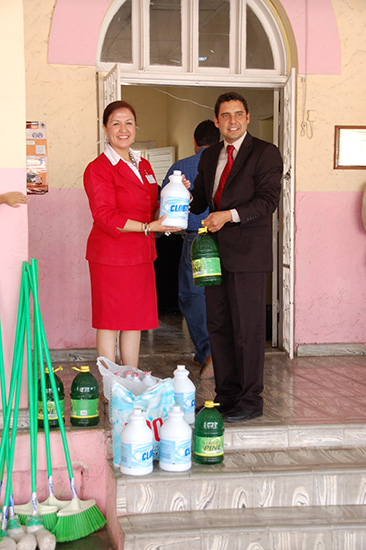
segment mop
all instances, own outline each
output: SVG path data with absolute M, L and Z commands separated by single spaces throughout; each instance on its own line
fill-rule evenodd
M 13 357 L 11 378 L 9 392 L 9 404 L 6 403 L 6 393 L 5 372 L 1 333 L 1 326 L 0 329 L 0 376 L 3 418 L 3 429 L 0 454 L 0 469 L 1 475 L 0 490 L 2 485 L 5 463 L 5 456 L 7 457 L 8 469 L 7 475 L 10 480 L 10 485 L 9 506 L 7 512 L 9 515 L 7 522 L 7 532 L 5 532 L 6 519 L 3 514 L 4 521 L 3 526 L 4 528 L 1 534 L 2 540 L 0 544 L 0 548 L 9 548 L 14 545 L 7 539 L 7 534 L 14 538 L 19 539 L 24 533 L 18 519 L 14 514 L 14 506 L 13 501 L 10 464 L 9 445 L 9 432 L 11 412 L 11 406 L 13 401 L 15 386 L 17 382 L 17 372 L 22 370 L 23 361 L 24 339 L 25 322 L 24 315 L 23 283 L 22 282 L 20 291 Z M 14 431 L 13 434 L 14 440 L 13 445 L 15 445 L 16 425 L 18 412 L 14 415 L 13 426 Z M 24 269 L 23 267 L 22 277 L 23 279 Z M 3 502 L 6 504 L 7 500 Z
M 9 437 L 10 417 L 14 396 L 15 384 L 16 388 L 13 415 L 13 423 L 11 435 L 11 440 L 9 452 L 7 459 L 7 478 L 1 525 L 1 536 L 0 549 L 15 549 L 17 544 L 12 538 L 8 537 L 7 531 L 8 513 L 9 508 L 10 494 L 12 490 L 12 474 L 18 418 L 22 371 L 22 363 L 17 353 L 17 359 L 13 367 L 15 370 L 11 380 L 8 404 L 5 415 L 0 450 L 0 454 L 2 462 L 5 460 L 6 446 Z M 33 550 L 33 546 L 28 546 L 26 550 Z
M 13 501 L 12 488 L 11 489 L 11 494 L 9 500 L 9 518 L 7 524 L 7 534 L 12 538 L 16 540 L 20 538 L 24 533 L 18 518 L 14 514 L 14 505 Z M 1 323 L 0 326 L 0 376 L 1 394 L 3 417 L 4 422 L 4 414 L 7 408 L 6 395 L 5 369 L 3 357 L 2 339 L 1 328 Z M 1 477 L 1 482 L 0 486 L 1 488 L 3 477 L 5 463 L 2 468 Z M 17 330 L 15 342 L 17 342 L 18 334 Z M 8 456 L 9 450 L 7 445 L 6 452 Z M 12 368 L 12 377 L 14 372 Z
M 27 504 L 15 506 L 14 508 L 19 517 L 21 523 L 26 523 L 27 527 L 43 525 L 44 521 L 47 527 L 49 525 L 54 525 L 57 508 L 38 503 L 36 488 L 37 466 L 37 420 L 35 412 L 35 405 L 34 386 L 32 362 L 31 337 L 30 300 L 29 298 L 30 288 L 26 261 L 23 276 L 24 301 L 25 307 L 26 333 L 28 376 L 29 402 L 30 434 L 31 470 L 31 501 Z
M 54 375 L 46 339 L 45 331 L 39 307 L 37 279 L 37 261 L 32 258 L 30 271 L 31 275 L 31 282 L 35 309 L 36 313 L 35 317 L 38 331 L 39 329 L 42 337 L 42 343 L 47 365 L 56 408 L 69 477 L 72 497 L 71 503 L 57 513 L 58 520 L 53 532 L 56 536 L 57 542 L 63 542 L 75 540 L 87 536 L 96 531 L 105 525 L 106 521 L 97 507 L 94 499 L 83 501 L 78 498 L 76 490 L 70 455 L 66 438 L 66 434 Z

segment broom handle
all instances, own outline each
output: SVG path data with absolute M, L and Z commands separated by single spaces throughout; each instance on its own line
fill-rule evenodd
M 36 478 L 37 480 L 37 428 L 35 424 L 35 415 L 34 411 L 35 403 L 33 377 L 32 352 L 31 320 L 30 311 L 30 280 L 28 274 L 28 269 L 26 269 L 24 281 L 25 310 L 26 326 L 26 344 L 27 356 L 28 378 L 29 411 L 30 423 L 30 441 L 31 463 L 31 480 L 32 502 L 33 514 L 37 514 Z
M 37 325 L 37 329 L 41 333 L 43 348 L 49 372 L 50 380 L 54 398 L 58 419 L 62 440 L 71 488 L 73 498 L 77 496 L 76 493 L 72 467 L 68 445 L 67 443 L 65 429 L 62 418 L 62 414 L 54 374 L 52 369 L 52 365 L 47 344 L 44 326 L 40 310 L 38 295 L 37 279 L 36 277 L 38 261 L 33 259 L 31 261 L 31 277 L 32 291 L 34 299 L 35 320 Z
M 12 491 L 12 473 L 16 438 L 18 421 L 19 405 L 21 385 L 22 375 L 22 361 L 19 360 L 16 365 L 16 390 L 14 406 L 12 431 L 9 457 L 7 463 L 7 477 L 5 493 L 1 527 L 2 531 L 6 531 L 7 522 L 9 506 L 9 498 Z M 11 408 L 9 399 L 7 411 L 7 415 Z M 5 437 L 8 441 L 8 432 Z
M 45 440 L 47 467 L 48 480 L 49 496 L 53 496 L 52 467 L 51 459 L 50 436 L 48 413 L 47 402 L 46 385 L 44 361 L 44 358 L 42 346 L 42 337 L 40 332 L 38 329 L 36 321 L 34 327 L 34 348 L 37 348 L 38 353 L 37 355 L 41 385 L 42 402 L 43 412 L 43 420 Z M 38 280 L 38 265 L 34 263 L 35 280 Z M 31 270 L 29 270 L 29 275 L 31 279 L 32 274 Z M 36 311 L 34 315 L 39 315 Z
M 23 263 L 18 312 L 17 322 L 12 367 L 12 371 L 10 383 L 8 403 L 7 407 L 3 408 L 3 414 L 4 420 L 0 448 L 0 470 L 1 482 L 3 478 L 5 463 L 5 454 L 7 454 L 9 447 L 9 442 L 8 438 L 12 406 L 13 402 L 16 382 L 16 376 L 17 368 L 20 358 L 23 362 L 24 342 L 25 320 L 23 312 L 24 303 L 23 282 L 26 262 Z M 4 391 L 4 400 L 5 398 L 5 389 Z

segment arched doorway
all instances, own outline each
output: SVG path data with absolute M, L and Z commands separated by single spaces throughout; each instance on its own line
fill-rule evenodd
M 140 86 L 149 87 L 176 98 L 185 90 L 202 96 L 202 91 L 220 88 L 235 89 L 253 94 L 257 99 L 269 92 L 270 97 L 257 121 L 259 130 L 253 133 L 277 144 L 282 151 L 285 165 L 284 191 L 280 209 L 273 221 L 273 250 L 275 267 L 271 285 L 272 345 L 284 347 L 292 358 L 293 354 L 293 199 L 294 177 L 293 168 L 294 146 L 294 70 L 289 75 L 287 67 L 291 66 L 289 51 L 279 20 L 264 0 L 179 0 L 155 2 L 144 0 L 115 0 L 107 12 L 100 31 L 97 58 L 99 93 L 99 113 L 109 101 L 122 97 L 128 99 L 130 87 Z M 203 101 L 200 105 L 208 108 L 209 102 Z M 98 144 L 103 147 L 101 136 Z M 187 97 L 179 97 L 183 101 L 187 101 Z M 190 103 L 199 103 L 193 99 Z

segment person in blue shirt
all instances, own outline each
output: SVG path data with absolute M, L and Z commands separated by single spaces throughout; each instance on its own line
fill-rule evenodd
M 213 377 L 213 369 L 210 345 L 206 322 L 206 308 L 204 287 L 198 287 L 194 285 L 193 280 L 191 258 L 191 249 L 192 243 L 202 225 L 201 221 L 207 217 L 209 213 L 208 209 L 200 215 L 189 214 L 187 230 L 183 232 L 183 243 L 178 272 L 178 302 L 180 310 L 186 321 L 191 339 L 195 347 L 194 362 L 201 367 L 200 378 L 205 379 Z M 220 132 L 212 120 L 205 120 L 198 125 L 194 132 L 193 142 L 195 154 L 189 157 L 176 161 L 169 169 L 162 184 L 162 188 L 169 183 L 169 176 L 176 170 L 180 170 L 191 183 L 190 191 L 193 187 L 193 183 L 198 172 L 198 166 L 202 151 L 206 148 L 219 142 Z

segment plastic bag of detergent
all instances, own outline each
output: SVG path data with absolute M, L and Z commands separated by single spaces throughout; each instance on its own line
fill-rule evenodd
M 99 357 L 97 361 L 98 368 L 103 377 L 103 389 L 105 397 L 110 400 L 110 418 L 112 426 L 113 454 L 113 463 L 116 467 L 120 467 L 121 455 L 121 434 L 124 427 L 129 422 L 129 416 L 135 407 L 141 408 L 145 417 L 147 425 L 152 429 L 154 438 L 153 453 L 154 460 L 159 460 L 160 442 L 159 432 L 162 425 L 175 402 L 173 382 L 171 378 L 163 379 L 155 378 L 156 382 L 152 387 L 146 387 L 137 382 L 133 382 L 117 374 L 121 372 L 130 371 L 145 374 L 141 371 L 132 367 L 124 367 L 117 365 L 105 358 Z M 110 371 L 108 374 L 102 369 Z

